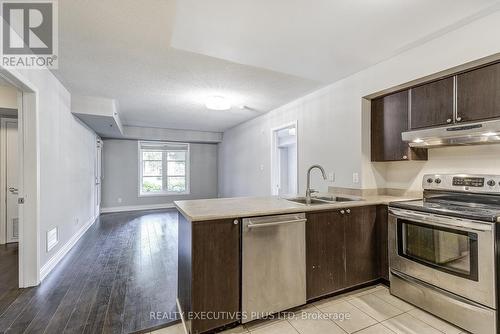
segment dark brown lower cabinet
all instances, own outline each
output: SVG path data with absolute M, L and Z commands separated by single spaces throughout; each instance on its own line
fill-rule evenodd
M 306 265 L 307 299 L 313 299 L 341 289 L 345 286 L 345 278 L 344 271 L 339 269 L 343 267 L 345 262 L 344 255 L 344 217 L 337 211 L 327 211 L 325 212 L 311 213 L 307 214 L 306 233 Z
M 366 206 L 330 211 L 308 213 L 306 227 L 306 253 L 307 299 L 312 300 L 344 289 L 371 282 L 388 275 L 387 258 L 387 251 L 382 251 L 383 247 L 387 248 L 387 206 Z
M 201 333 L 239 321 L 239 319 L 232 316 L 239 314 L 240 306 L 240 224 L 234 224 L 234 219 L 199 222 L 189 222 L 183 216 L 179 214 L 179 280 L 178 284 L 179 300 L 189 330 L 191 334 Z M 188 317 L 191 311 L 192 317 Z
M 378 234 L 377 239 L 379 255 L 379 276 L 387 281 L 389 280 L 389 260 L 388 237 L 388 207 L 385 205 L 378 205 L 377 208 L 377 232 Z
M 346 213 L 345 230 L 345 237 L 346 267 L 345 278 L 347 287 L 354 286 L 378 279 L 379 277 L 379 254 L 377 242 L 378 237 L 376 220 L 377 210 L 376 206 L 365 206 L 367 207 L 350 208 L 350 213 Z

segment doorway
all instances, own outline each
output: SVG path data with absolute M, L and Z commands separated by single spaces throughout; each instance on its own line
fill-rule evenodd
M 0 118 L 0 174 L 1 180 L 0 180 L 2 196 L 2 213 L 0 218 L 2 233 L 1 244 L 10 243 L 17 243 L 19 235 L 18 195 L 18 130 L 18 123 L 17 119 L 7 118 Z
M 19 186 L 18 182 L 19 178 L 19 142 L 18 129 L 17 90 L 1 82 L 0 87 L 0 311 L 2 311 L 13 301 L 20 292 L 19 287 L 19 213 L 18 196 Z
M 298 182 L 298 175 L 297 171 L 298 167 L 297 126 L 297 122 L 293 122 L 271 130 L 272 131 L 272 135 L 271 180 L 271 194 L 281 196 L 289 196 L 297 194 Z

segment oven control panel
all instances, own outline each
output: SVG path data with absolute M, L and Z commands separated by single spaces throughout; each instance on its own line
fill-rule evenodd
M 484 187 L 485 182 L 485 178 L 483 177 L 453 177 L 452 181 L 452 185 L 455 186 L 460 186 L 479 187 Z
M 483 175 L 461 174 L 428 174 L 423 177 L 422 187 L 426 190 L 439 190 L 458 191 L 482 193 L 495 193 L 500 194 L 500 175 Z

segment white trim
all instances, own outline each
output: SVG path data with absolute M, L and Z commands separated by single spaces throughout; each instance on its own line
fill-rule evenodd
M 0 244 L 4 244 L 8 242 L 7 232 L 7 218 L 6 220 L 7 210 L 6 205 L 7 191 L 6 176 L 7 162 L 6 153 L 7 155 L 6 136 L 6 131 L 7 123 L 16 123 L 19 128 L 19 123 L 17 118 L 0 118 Z
M 67 243 L 60 248 L 47 262 L 40 270 L 40 279 L 41 281 L 47 277 L 47 276 L 74 246 L 91 226 L 94 224 L 98 217 L 94 217 L 87 222 L 69 239 Z
M 275 186 L 279 179 L 279 175 L 276 175 L 275 166 L 277 163 L 276 159 L 277 159 L 278 154 L 276 146 L 277 138 L 277 132 L 280 130 L 292 127 L 294 127 L 296 132 L 295 136 L 296 138 L 295 142 L 297 178 L 296 182 L 297 193 L 299 190 L 299 155 L 298 157 L 299 149 L 299 137 L 298 120 L 293 121 L 271 129 L 271 160 L 270 170 L 271 176 L 271 195 L 278 195 Z
M 6 69 L 0 66 L 0 76 L 8 82 L 18 90 L 18 122 L 19 170 L 19 197 L 23 197 L 25 201 L 19 208 L 19 287 L 22 288 L 39 285 L 40 281 L 40 235 L 39 231 L 40 217 L 40 158 L 38 89 L 25 77 L 15 70 L 11 69 Z
M 138 196 L 139 198 L 142 197 L 164 197 L 175 196 L 190 195 L 190 192 L 154 192 L 146 193 L 148 192 L 144 193 L 140 193 Z
M 175 205 L 172 203 L 166 203 L 164 204 L 156 204 L 146 205 L 126 206 L 102 208 L 101 209 L 101 213 L 110 213 L 121 212 L 136 211 L 149 210 L 164 209 L 175 208 Z

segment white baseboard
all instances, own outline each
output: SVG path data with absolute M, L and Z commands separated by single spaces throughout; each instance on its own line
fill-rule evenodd
M 121 212 L 136 211 L 149 210 L 162 209 L 175 208 L 174 204 L 172 203 L 167 203 L 163 204 L 157 204 L 145 205 L 129 206 L 111 207 L 105 208 L 101 208 L 101 213 L 110 213 Z
M 94 217 L 84 224 L 72 237 L 67 243 L 58 250 L 40 270 L 40 281 L 42 281 L 55 267 L 73 247 L 88 229 L 93 225 L 97 218 L 98 217 Z

